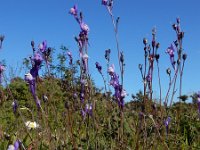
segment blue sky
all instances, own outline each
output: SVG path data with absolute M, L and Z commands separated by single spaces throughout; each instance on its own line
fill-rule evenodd
M 14 68 L 19 68 L 23 58 L 28 57 L 31 53 L 30 41 L 33 40 L 38 44 L 44 40 L 48 40 L 48 45 L 56 48 L 57 52 L 62 44 L 68 47 L 72 52 L 74 57 L 78 58 L 78 48 L 74 40 L 74 36 L 78 35 L 80 29 L 72 16 L 67 13 L 74 4 L 78 4 L 79 10 L 83 11 L 85 21 L 90 27 L 89 39 L 90 43 L 89 51 L 90 63 L 90 72 L 95 80 L 98 87 L 103 87 L 103 83 L 100 76 L 97 72 L 94 64 L 97 61 L 103 65 L 104 72 L 106 74 L 104 56 L 104 50 L 110 48 L 112 52 L 111 57 L 111 61 L 117 68 L 117 53 L 113 29 L 110 17 L 105 8 L 101 4 L 101 0 L 42 0 L 1 0 L 0 9 L 0 34 L 4 34 L 6 37 L 3 44 L 3 48 L 0 52 L 0 60 L 5 59 L 7 66 L 11 66 Z M 164 89 L 163 93 L 165 93 L 168 83 L 168 79 L 165 70 L 170 66 L 169 57 L 165 54 L 165 50 L 176 37 L 175 33 L 172 29 L 171 25 L 175 22 L 177 16 L 181 18 L 182 29 L 186 32 L 183 45 L 185 51 L 188 55 L 183 80 L 183 93 L 188 94 L 199 90 L 200 76 L 199 68 L 200 48 L 199 41 L 200 29 L 200 19 L 198 19 L 200 14 L 200 1 L 196 0 L 169 0 L 165 1 L 155 0 L 150 1 L 144 0 L 115 0 L 114 8 L 113 12 L 115 17 L 120 16 L 119 34 L 120 48 L 124 51 L 126 67 L 125 72 L 125 87 L 129 94 L 135 93 L 142 88 L 142 82 L 138 68 L 138 64 L 143 62 L 143 46 L 142 39 L 145 37 L 151 40 L 151 30 L 155 25 L 157 29 L 157 40 L 161 45 L 159 51 L 161 57 L 160 61 L 162 85 Z M 157 80 L 155 80 L 155 88 L 154 97 L 159 97 Z M 25 71 L 20 72 L 16 72 L 17 75 L 25 73 Z M 158 77 L 155 73 L 155 79 Z

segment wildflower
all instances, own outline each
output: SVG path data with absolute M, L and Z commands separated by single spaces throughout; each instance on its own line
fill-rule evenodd
M 39 125 L 35 122 L 27 121 L 25 124 L 26 127 L 30 130 L 31 129 L 35 129 L 39 127 Z
M 85 84 L 86 84 L 85 80 L 81 79 L 81 87 L 80 96 L 80 100 L 83 104 L 85 97 L 85 93 L 84 95 L 85 91 Z
M 44 102 L 48 102 L 48 97 L 45 95 L 43 95 L 43 100 Z
M 38 76 L 38 72 L 42 63 L 42 59 L 43 60 L 41 55 L 39 55 L 41 54 L 37 52 L 36 54 L 35 52 L 33 59 L 32 60 L 34 64 L 33 65 L 32 69 L 30 71 L 31 75 L 35 78 Z
M 175 49 L 176 49 L 174 45 L 172 43 L 171 46 L 167 48 L 166 53 L 168 53 L 169 54 L 171 63 L 174 69 L 175 69 L 175 65 L 174 56 Z
M 40 44 L 39 45 L 39 49 L 42 53 L 47 50 L 47 41 L 46 40 L 44 41 Z
M 73 98 L 76 99 L 78 98 L 78 96 L 76 92 L 73 94 Z
M 110 76 L 111 75 L 114 74 L 115 70 L 114 69 L 114 65 L 113 64 L 108 68 L 108 72 Z
M 102 74 L 102 67 L 98 62 L 94 63 L 96 64 L 96 68 L 97 68 L 100 74 Z
M 70 60 L 69 64 L 72 65 L 73 57 L 72 59 L 72 54 L 69 50 L 67 53 L 68 57 L 69 55 Z
M 13 150 L 18 150 L 20 145 L 20 141 L 18 140 L 16 140 L 14 144 L 15 149 Z
M 81 30 L 87 35 L 89 31 L 89 26 L 83 22 L 81 22 L 80 25 Z
M 81 114 L 83 118 L 84 121 L 86 117 L 86 113 L 85 110 L 81 109 Z
M 169 76 L 171 73 L 171 69 L 169 67 L 166 71 L 166 72 Z
M 78 10 L 77 5 L 73 5 L 75 6 L 71 8 L 69 12 L 71 15 L 76 16 L 77 16 L 78 12 Z
M 16 113 L 18 106 L 17 101 L 15 99 L 12 104 L 12 106 L 14 114 Z
M 30 73 L 26 73 L 28 74 L 25 74 L 25 80 L 29 85 L 30 92 L 31 92 L 34 99 L 37 105 L 38 109 L 41 107 L 40 102 L 40 101 L 36 95 L 36 91 L 35 78 L 33 78 L 33 77 Z
M 15 149 L 14 145 L 9 145 L 7 150 L 15 150 Z
M 87 72 L 88 70 L 88 55 L 86 54 L 85 53 L 82 57 L 83 66 L 84 68 L 84 72 Z
M 88 115 L 92 115 L 92 104 L 86 104 L 85 111 Z
M 168 135 L 169 129 L 169 124 L 171 121 L 171 117 L 168 117 L 165 121 L 164 123 L 166 128 L 167 135 Z
M 145 46 L 148 42 L 149 41 L 145 38 L 143 38 L 143 43 Z

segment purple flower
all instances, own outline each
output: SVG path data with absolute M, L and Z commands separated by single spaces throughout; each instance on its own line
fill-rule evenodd
M 73 5 L 75 6 L 71 8 L 69 12 L 71 15 L 76 16 L 78 15 L 78 10 L 77 5 Z
M 85 54 L 83 55 L 82 56 L 83 67 L 85 68 L 83 68 L 85 73 L 86 72 L 88 71 L 88 56 L 89 55 Z
M 25 74 L 25 81 L 29 84 L 29 88 L 32 95 L 37 105 L 38 109 L 41 107 L 40 102 L 40 101 L 36 95 L 36 86 L 35 79 L 30 73 L 26 73 L 28 74 Z
M 72 65 L 73 57 L 72 59 L 72 54 L 69 50 L 67 53 L 67 54 L 70 59 L 70 60 L 69 64 Z
M 14 144 L 14 150 L 18 150 L 20 145 L 20 141 L 18 140 L 16 140 Z
M 76 92 L 73 94 L 73 98 L 76 99 L 78 98 L 78 96 Z
M 98 68 L 99 73 L 102 74 L 102 66 L 97 62 L 95 63 L 97 70 Z
M 169 129 L 169 124 L 171 121 L 171 117 L 167 117 L 167 118 L 164 123 L 166 128 L 167 135 L 168 135 Z
M 32 60 L 34 64 L 33 65 L 32 69 L 30 71 L 31 75 L 35 78 L 38 76 L 38 72 L 42 63 L 42 59 L 43 60 L 40 54 L 37 52 L 36 54 L 35 52 L 33 59 Z
M 39 45 L 39 49 L 42 53 L 47 50 L 47 41 L 45 40 L 40 44 Z
M 86 104 L 85 111 L 88 115 L 92 116 L 92 111 L 93 107 L 92 109 L 92 104 Z
M 15 114 L 17 110 L 18 106 L 17 101 L 15 99 L 12 104 L 13 112 Z
M 84 121 L 86 117 L 86 113 L 85 110 L 81 109 L 81 114 L 83 118 Z
M 82 79 L 81 80 L 81 85 L 80 98 L 81 103 L 83 103 L 85 99 L 85 89 L 86 81 Z
M 174 57 L 174 53 L 176 49 L 174 45 L 175 44 L 171 44 L 171 46 L 167 48 L 166 53 L 168 53 L 169 54 L 171 63 L 174 69 L 175 69 L 175 62 Z
M 81 22 L 80 25 L 81 30 L 87 35 L 89 31 L 90 30 L 88 25 L 83 22 Z
M 108 72 L 111 77 L 110 81 L 110 85 L 114 88 L 115 91 L 114 96 L 117 102 L 118 102 L 118 106 L 121 108 L 125 107 L 124 106 L 124 99 L 127 94 L 126 93 L 126 92 L 122 87 L 119 82 L 119 76 L 115 73 L 114 69 L 114 65 L 112 65 L 112 66 L 108 68 Z
M 109 0 L 102 0 L 102 5 L 107 5 L 108 1 Z

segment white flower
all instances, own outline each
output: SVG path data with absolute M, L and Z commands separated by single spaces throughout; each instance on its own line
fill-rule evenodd
M 114 73 L 115 72 L 113 63 L 108 69 L 108 72 L 110 75 Z
M 33 80 L 33 76 L 29 73 L 28 73 L 26 74 L 25 75 L 25 81 L 32 81 Z
M 15 150 L 15 147 L 13 145 L 9 145 L 8 149 L 6 150 Z
M 28 129 L 31 130 L 29 129 L 34 129 L 40 127 L 38 126 L 40 125 L 35 122 L 27 121 L 25 124 Z
M 85 32 L 88 33 L 89 31 L 90 30 L 88 25 L 83 22 L 80 24 L 81 29 Z
M 124 97 L 128 95 L 126 91 L 126 90 L 123 89 L 121 93 L 121 97 Z
M 85 53 L 82 57 L 82 58 L 85 62 L 86 59 L 87 61 L 89 56 L 86 54 Z

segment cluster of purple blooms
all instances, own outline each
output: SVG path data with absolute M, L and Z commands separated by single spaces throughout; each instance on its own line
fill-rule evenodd
M 78 43 L 79 48 L 80 64 L 81 70 L 81 74 L 80 87 L 81 85 L 80 94 L 80 100 L 83 107 L 85 99 L 86 95 L 86 91 L 85 88 L 87 85 L 87 79 L 89 71 L 88 66 L 88 58 L 89 58 L 87 50 L 88 46 L 88 36 L 89 30 L 90 30 L 88 25 L 83 21 L 83 15 L 81 11 L 79 14 L 78 10 L 77 5 L 73 5 L 75 6 L 70 9 L 69 13 L 74 16 L 75 20 L 77 21 L 79 25 L 81 30 L 78 37 L 75 37 L 76 42 Z M 81 108 L 81 113 L 84 119 L 87 114 L 91 116 L 92 116 L 92 104 L 86 104 L 85 107 Z M 70 64 L 72 64 L 72 60 L 73 61 L 71 52 L 67 52 L 67 54 L 70 59 Z M 77 98 L 77 93 L 76 96 Z
M 85 109 L 83 109 L 82 108 L 81 113 L 82 114 L 84 121 L 87 115 L 92 116 L 92 111 L 93 109 L 92 104 L 88 104 L 88 103 L 85 105 Z
M 169 54 L 170 58 L 170 61 L 173 68 L 175 70 L 177 69 L 175 65 L 176 65 L 177 62 L 177 66 L 178 65 L 181 63 L 181 59 L 182 51 L 183 50 L 182 47 L 182 40 L 184 36 L 184 32 L 181 29 L 180 22 L 180 18 L 177 18 L 176 21 L 178 23 L 173 24 L 172 26 L 174 30 L 175 31 L 177 36 L 177 40 L 176 40 L 167 48 L 166 53 Z M 178 56 L 178 60 L 176 62 L 175 60 L 175 54 L 173 53 L 177 52 Z M 182 57 L 184 61 L 185 61 L 185 60 L 187 56 L 186 53 L 185 55 L 184 53 Z
M 121 84 L 119 82 L 119 77 L 116 73 L 114 67 L 114 65 L 112 65 L 108 68 L 108 72 L 109 74 L 111 79 L 110 80 L 110 84 L 114 89 L 115 92 L 114 95 L 115 98 L 118 103 L 119 107 L 122 108 L 124 107 L 124 99 L 127 94 L 125 90 L 123 89 Z
M 51 48 L 49 47 L 47 47 L 47 43 L 48 42 L 44 41 L 40 44 L 39 44 L 37 52 L 35 46 L 34 41 L 32 41 L 31 44 L 33 50 L 34 56 L 32 57 L 31 58 L 32 67 L 30 71 L 30 73 L 25 74 L 25 80 L 29 85 L 30 92 L 31 92 L 34 99 L 36 103 L 38 108 L 40 108 L 41 107 L 40 102 L 36 94 L 36 81 L 39 75 L 38 73 L 44 59 L 46 63 L 48 66 L 48 60 L 51 53 Z

